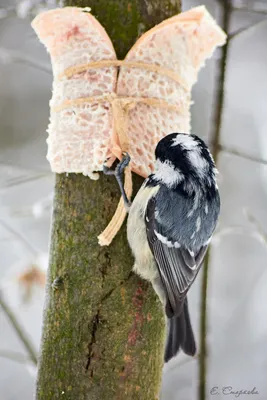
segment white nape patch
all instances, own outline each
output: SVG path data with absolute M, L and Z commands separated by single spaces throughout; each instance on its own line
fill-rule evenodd
M 204 176 L 206 175 L 206 172 L 209 166 L 208 162 L 207 161 L 204 157 L 201 156 L 199 148 L 195 148 L 195 149 L 190 151 L 187 153 L 187 157 L 191 165 L 193 165 L 193 167 L 197 169 L 199 175 Z
M 198 142 L 189 134 L 178 134 L 173 140 L 172 148 L 173 147 L 179 145 L 180 145 L 186 150 L 192 150 L 197 148 L 198 146 Z
M 200 229 L 201 225 L 201 220 L 200 216 L 197 217 L 196 226 L 196 231 L 197 233 Z
M 188 150 L 188 152 L 187 157 L 189 161 L 193 166 L 195 168 L 198 170 L 199 175 L 204 176 L 209 166 L 208 162 L 205 158 L 201 156 L 201 149 L 198 142 L 189 134 L 179 134 L 173 139 L 173 143 L 172 146 L 175 146 L 180 145 L 183 149 Z
M 205 209 L 205 213 L 208 214 L 208 204 L 206 202 Z
M 155 164 L 155 170 L 154 174 L 155 178 L 164 183 L 169 187 L 171 188 L 171 187 L 175 186 L 184 179 L 184 176 L 181 171 L 176 168 L 175 167 L 171 161 L 167 160 L 165 162 L 161 162 L 158 158 Z

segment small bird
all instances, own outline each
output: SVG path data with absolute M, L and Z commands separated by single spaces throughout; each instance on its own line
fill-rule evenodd
M 113 172 L 105 168 L 103 172 L 116 175 L 129 214 L 127 224 L 127 238 L 135 259 L 133 270 L 143 278 L 151 282 L 164 307 L 167 321 L 167 339 L 164 358 L 166 363 L 177 354 L 180 348 L 187 354 L 193 356 L 196 352 L 196 346 L 188 309 L 187 293 L 195 279 L 200 269 L 219 216 L 220 208 L 220 198 L 216 181 L 217 172 L 213 158 L 207 146 L 197 135 L 181 133 L 172 133 L 160 140 L 155 151 L 155 170 L 144 182 L 131 205 L 124 191 L 122 182 L 123 170 L 130 162 L 130 157 L 127 153 Z

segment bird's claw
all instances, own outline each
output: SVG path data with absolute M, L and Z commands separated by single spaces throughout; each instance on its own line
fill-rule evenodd
M 117 165 L 114 170 L 113 170 L 105 165 L 103 167 L 103 173 L 106 175 L 114 175 L 117 177 L 121 177 L 125 168 L 129 165 L 131 159 L 129 154 L 126 151 L 124 154 L 123 152 L 123 157 L 122 159 Z
M 118 183 L 127 211 L 128 211 L 131 205 L 130 201 L 128 199 L 124 188 L 123 181 L 123 174 L 124 170 L 129 164 L 131 159 L 129 153 L 125 152 L 122 159 L 117 165 L 114 170 L 113 170 L 105 165 L 103 165 L 103 173 L 106 175 L 114 175 Z
M 118 176 L 122 175 L 122 174 L 124 170 L 129 164 L 131 159 L 129 154 L 126 151 L 124 154 L 123 152 L 123 157 L 119 164 L 116 166 L 115 171 L 115 175 Z

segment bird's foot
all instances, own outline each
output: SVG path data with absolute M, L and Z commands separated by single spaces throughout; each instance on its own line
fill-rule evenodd
M 103 167 L 103 173 L 106 175 L 114 175 L 117 181 L 127 210 L 130 208 L 131 204 L 126 194 L 123 183 L 123 174 L 125 169 L 129 164 L 131 159 L 130 155 L 126 152 L 125 152 L 121 161 L 116 165 L 115 169 L 108 168 L 105 164 Z

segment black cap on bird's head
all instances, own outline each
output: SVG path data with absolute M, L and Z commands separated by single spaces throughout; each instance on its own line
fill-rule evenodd
M 156 160 L 155 169 L 155 177 L 162 177 L 164 182 L 164 179 L 178 183 L 184 181 L 191 180 L 204 183 L 215 181 L 216 170 L 214 161 L 210 152 L 205 142 L 196 135 L 183 133 L 172 133 L 161 139 L 158 144 L 155 151 Z M 175 177 L 177 178 L 175 182 Z

